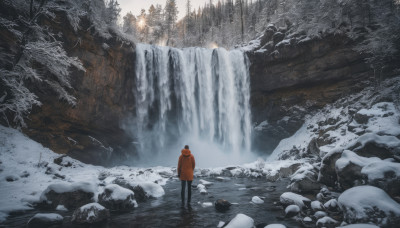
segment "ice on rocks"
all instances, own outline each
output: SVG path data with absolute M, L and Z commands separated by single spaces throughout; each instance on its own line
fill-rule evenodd
M 295 193 L 289 192 L 284 192 L 280 197 L 280 202 L 285 205 L 295 204 L 301 208 L 306 207 L 306 204 L 310 204 L 311 202 L 311 200 L 305 197 Z
M 151 182 L 142 182 L 144 183 L 140 183 L 137 185 L 141 186 L 148 196 L 155 197 L 153 198 L 158 198 L 164 195 L 165 193 L 164 189 L 158 184 Z
M 344 220 L 349 223 L 366 222 L 372 222 L 381 225 L 395 225 L 396 221 L 400 221 L 400 205 L 387 195 L 387 193 L 381 189 L 371 186 L 359 186 L 348 189 L 339 196 L 338 201 L 339 205 L 343 211 L 344 215 Z M 385 215 L 385 218 L 377 219 L 383 215 Z
M 198 183 L 197 188 L 201 194 L 207 194 L 207 192 L 206 188 L 203 184 L 199 184 Z
M 227 228 L 253 228 L 254 224 L 254 220 L 250 217 L 244 214 L 238 214 L 224 227 Z
M 260 197 L 256 196 L 253 196 L 251 202 L 255 203 L 256 204 L 263 204 L 264 203 L 264 199 L 263 201 Z

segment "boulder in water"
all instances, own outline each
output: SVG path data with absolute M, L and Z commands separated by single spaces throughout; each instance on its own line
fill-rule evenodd
M 76 223 L 83 224 L 89 224 L 101 222 L 107 220 L 110 216 L 109 210 L 97 203 L 91 203 L 83 206 L 75 210 L 72 216 L 72 220 L 71 221 Z
M 134 192 L 128 189 L 121 187 L 115 184 L 111 184 L 106 186 L 103 193 L 99 194 L 98 198 L 98 202 L 102 205 L 111 210 L 120 211 L 125 211 L 134 209 L 137 205 L 137 204 L 134 198 Z
M 300 211 L 300 207 L 296 205 L 290 205 L 286 207 L 285 210 L 285 217 L 290 218 L 297 215 L 297 213 L 298 215 Z
M 246 215 L 242 214 L 238 214 L 223 228 L 253 228 L 254 226 L 254 220 L 250 217 Z
M 229 210 L 229 209 L 232 204 L 226 200 L 222 199 L 219 199 L 214 202 L 214 205 L 217 211 L 224 212 L 228 210 Z

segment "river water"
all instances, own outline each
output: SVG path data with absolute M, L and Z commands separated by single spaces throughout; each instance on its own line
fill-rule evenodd
M 156 199 L 150 199 L 145 202 L 139 203 L 139 207 L 131 212 L 125 213 L 111 213 L 111 217 L 107 222 L 90 226 L 88 225 L 77 225 L 70 222 L 72 212 L 48 211 L 33 210 L 11 215 L 2 226 L 7 227 L 25 227 L 29 219 L 36 213 L 58 213 L 64 216 L 64 221 L 63 225 L 52 227 L 102 227 L 106 228 L 117 227 L 146 227 L 150 228 L 163 227 L 216 227 L 220 221 L 227 222 L 237 214 L 242 213 L 252 217 L 255 221 L 255 225 L 262 224 L 280 223 L 290 227 L 299 227 L 298 223 L 292 219 L 282 219 L 283 215 L 283 208 L 274 204 L 279 201 L 279 196 L 287 190 L 288 179 L 284 179 L 276 182 L 268 182 L 263 178 L 233 178 L 229 180 L 220 181 L 212 177 L 203 179 L 214 183 L 207 187 L 208 195 L 203 195 L 195 188 L 192 189 L 192 200 L 191 207 L 186 206 L 182 208 L 180 202 L 180 181 L 176 179 L 170 179 L 164 187 L 165 193 L 163 197 Z M 208 207 L 204 207 L 198 202 L 213 202 L 218 199 L 226 199 L 233 204 L 228 211 L 222 213 L 215 210 L 214 206 Z M 266 201 L 262 204 L 252 204 L 250 199 L 254 196 L 260 196 Z M 198 178 L 192 183 L 195 187 L 198 183 Z

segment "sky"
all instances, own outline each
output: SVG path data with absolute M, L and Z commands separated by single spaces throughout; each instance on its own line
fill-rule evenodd
M 160 4 L 164 7 L 165 5 L 166 0 L 118 0 L 118 4 L 119 3 L 122 10 L 121 13 L 121 17 L 123 17 L 126 13 L 130 11 L 136 16 L 140 14 L 141 9 L 146 9 L 146 13 L 151 5 Z M 184 17 L 186 12 L 185 8 L 186 2 L 188 0 L 176 0 L 178 7 L 179 14 L 178 15 L 178 20 L 183 18 Z M 191 0 L 192 8 L 197 10 L 199 6 L 204 6 L 204 2 L 209 2 L 209 0 Z M 213 0 L 214 3 L 217 0 Z

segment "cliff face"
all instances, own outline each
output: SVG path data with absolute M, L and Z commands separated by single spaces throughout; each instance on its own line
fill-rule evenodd
M 59 15 L 55 21 L 46 22 L 56 33 L 61 32 L 64 46 L 70 56 L 78 56 L 87 71 L 73 71 L 71 75 L 72 89 L 71 94 L 77 98 L 77 105 L 73 107 L 61 101 L 50 91 L 45 88 L 34 88 L 43 106 L 34 108 L 27 122 L 28 128 L 24 131 L 29 136 L 55 151 L 75 157 L 85 162 L 99 164 L 109 164 L 109 160 L 123 159 L 127 151 L 134 153 L 132 146 L 133 139 L 120 128 L 121 123 L 134 108 L 133 92 L 135 69 L 134 65 L 135 59 L 135 48 L 134 44 L 123 42 L 113 38 L 107 40 L 96 35 L 87 21 L 82 21 L 81 28 L 76 33 L 72 27 L 56 21 L 67 21 Z
M 254 149 L 264 152 L 271 152 L 278 144 L 280 140 L 294 134 L 302 125 L 307 114 L 312 115 L 312 112 L 349 94 L 360 90 L 373 81 L 373 73 L 364 62 L 364 57 L 353 50 L 354 42 L 343 36 L 331 34 L 319 39 L 292 40 L 275 45 L 274 49 L 270 51 L 247 53 L 251 63 L 250 69 L 252 92 L 251 101 L 253 121 L 259 124 L 254 134 Z

